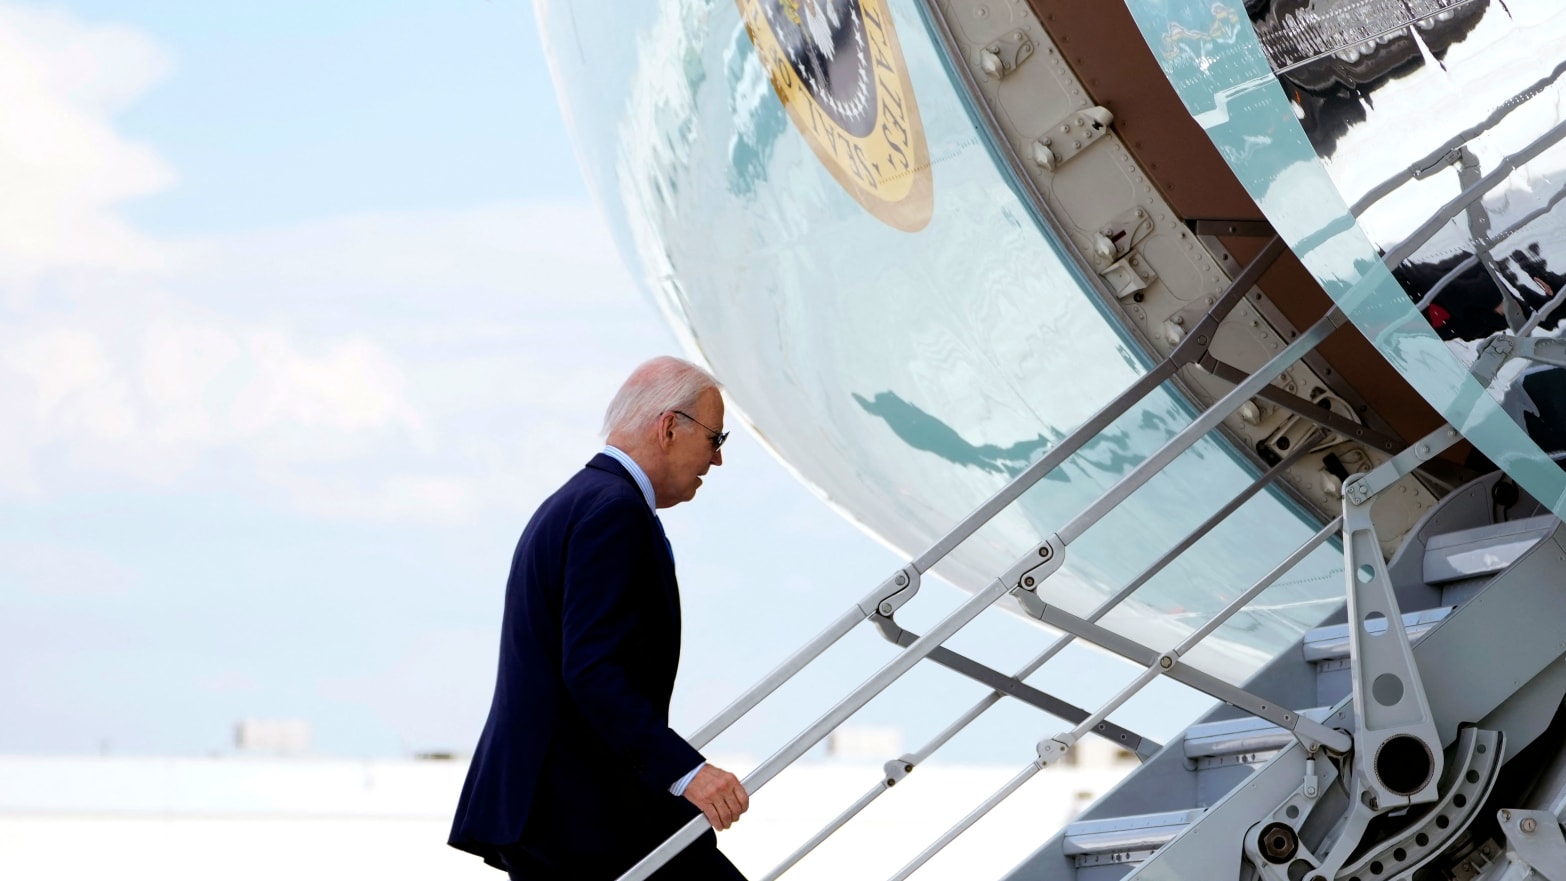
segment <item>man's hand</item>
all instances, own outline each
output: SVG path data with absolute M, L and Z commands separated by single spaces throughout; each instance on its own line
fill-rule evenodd
M 721 831 L 730 827 L 748 808 L 748 795 L 739 779 L 729 772 L 708 764 L 701 768 L 685 789 L 684 796 L 702 811 L 713 828 Z

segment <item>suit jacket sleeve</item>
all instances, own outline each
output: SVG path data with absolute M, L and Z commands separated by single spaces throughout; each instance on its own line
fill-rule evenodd
M 666 792 L 671 784 L 703 761 L 703 756 L 668 726 L 667 702 L 678 651 L 671 623 L 650 612 L 659 607 L 654 592 L 662 590 L 658 573 L 664 546 L 645 513 L 627 509 L 627 501 L 611 500 L 593 510 L 576 525 L 567 548 L 565 585 L 562 606 L 562 674 L 567 690 L 589 724 L 650 787 Z M 669 651 L 668 681 L 663 684 L 661 705 L 646 688 L 648 665 L 658 663 L 647 655 L 655 646 Z

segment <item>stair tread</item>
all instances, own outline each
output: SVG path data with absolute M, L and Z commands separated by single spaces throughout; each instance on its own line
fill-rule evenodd
M 1424 580 L 1431 585 L 1495 574 L 1505 569 L 1554 530 L 1558 522 L 1554 515 L 1548 514 L 1460 530 L 1431 537 L 1426 544 L 1423 565 Z
M 1066 826 L 1063 841 L 1064 853 L 1069 857 L 1123 851 L 1145 850 L 1156 848 L 1171 839 L 1204 812 L 1205 807 L 1164 812 L 1077 821 Z
M 1344 623 L 1316 628 L 1306 633 L 1303 642 L 1304 659 L 1311 662 L 1347 658 L 1349 653 L 1349 624 Z M 1455 606 L 1441 606 L 1428 609 L 1405 613 L 1401 616 L 1404 628 L 1410 639 L 1410 645 L 1414 644 L 1454 611 Z
M 1234 754 L 1276 750 L 1294 739 L 1291 732 L 1257 717 L 1244 716 L 1239 718 L 1192 724 L 1185 732 L 1183 746 L 1187 759 L 1199 759 Z M 1302 715 L 1319 722 L 1327 718 L 1332 711 L 1328 706 L 1299 711 Z

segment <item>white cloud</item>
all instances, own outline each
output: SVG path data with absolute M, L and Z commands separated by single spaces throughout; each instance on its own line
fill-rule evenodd
M 580 463 L 581 451 L 592 447 L 602 407 L 631 366 L 668 341 L 647 307 L 638 305 L 605 231 L 585 205 L 547 204 L 446 212 L 346 218 L 285 230 L 183 243 L 206 258 L 163 275 L 156 288 L 129 284 L 109 309 L 14 307 L 0 336 L 0 406 L 19 416 L 7 439 L 1 440 L 0 493 L 57 491 L 87 478 L 125 485 L 178 485 L 214 455 L 238 456 L 297 509 L 318 517 L 453 523 L 468 521 L 495 506 L 509 509 L 535 502 Z M 472 241 L 478 227 L 496 239 L 520 242 L 518 256 Z M 41 477 L 40 460 L 64 458 L 72 474 Z M 327 225 L 334 228 L 329 250 L 309 247 Z M 437 270 L 453 254 L 464 255 L 444 277 Z M 333 296 L 342 306 L 335 312 L 323 308 Z
M 170 484 L 190 472 L 208 452 L 239 450 L 258 462 L 309 462 L 340 459 L 360 453 L 390 437 L 418 443 L 427 438 L 421 421 L 403 393 L 402 371 L 372 342 L 352 338 L 315 346 L 284 330 L 239 330 L 212 323 L 183 323 L 164 315 L 145 323 L 116 319 L 90 327 L 22 322 L 0 335 L 0 405 L 11 415 L 9 467 L 0 471 L 0 492 L 37 492 L 46 485 L 35 465 L 42 458 L 64 459 L 71 472 L 65 485 L 89 478 L 94 482 Z
M 219 429 L 210 397 L 230 377 L 230 373 L 243 354 L 241 342 L 220 328 L 184 323 L 156 322 L 145 327 L 141 334 L 142 343 L 136 371 L 149 411 L 155 415 L 156 424 L 149 427 L 154 440 L 160 443 L 210 443 L 218 437 Z
M 400 427 L 414 436 L 422 433 L 418 416 L 402 395 L 402 373 L 376 344 L 362 338 L 337 341 L 326 352 L 315 356 L 300 351 L 286 333 L 265 331 L 249 334 L 245 347 L 251 380 L 235 392 L 228 408 L 230 426 L 242 436 L 267 434 L 285 427 L 308 435 L 319 431 L 342 437 Z M 303 448 L 295 455 L 309 455 Z
M 34 390 L 31 410 L 34 425 L 44 429 L 44 436 L 75 434 L 113 440 L 123 439 L 131 433 L 134 421 L 126 384 L 114 368 L 110 354 L 100 338 L 93 333 L 71 328 L 50 328 L 11 342 L 6 348 L 5 363 Z
M 648 306 L 639 304 L 604 223 L 586 201 L 509 202 L 443 210 L 365 212 L 258 230 L 171 238 L 146 234 L 120 216 L 121 201 L 168 187 L 175 175 L 154 152 L 121 136 L 114 115 L 140 98 L 172 65 L 165 52 L 133 29 L 85 23 L 66 14 L 0 4 L 0 77 L 16 85 L 0 124 L 0 332 L 0 409 L 10 420 L 0 439 L 0 497 L 128 490 L 219 493 L 253 504 L 282 505 L 318 518 L 451 524 L 469 522 L 490 510 L 529 508 L 575 468 L 593 444 L 602 405 L 631 366 L 668 342 Z
M 397 521 L 449 525 L 471 522 L 485 504 L 480 480 L 436 474 L 391 474 L 376 481 L 317 479 L 293 474 L 280 478 L 296 507 L 305 514 L 326 519 L 377 522 Z
M 81 598 L 104 598 L 127 593 L 140 579 L 137 574 L 92 549 L 51 543 L 7 541 L 0 543 L 0 583 L 10 582 L 10 587 L 40 595 Z
M 307 301 L 318 307 L 332 303 L 373 304 L 390 315 L 404 309 L 443 311 L 453 318 L 465 316 L 463 300 L 486 294 L 505 298 L 491 303 L 501 310 L 611 308 L 622 303 L 634 284 L 619 260 L 604 222 L 586 201 L 548 200 L 501 203 L 443 210 L 365 212 L 310 221 L 284 227 L 205 237 L 188 243 L 189 280 L 222 285 L 226 296 L 276 308 L 292 308 Z
M 169 70 L 168 57 L 150 40 L 129 28 L 86 24 L 62 12 L 14 5 L 0 5 L 0 82 L 6 83 L 5 112 L 0 114 L 0 232 L 0 283 L 13 299 L 30 293 L 39 276 L 50 271 L 91 269 L 146 270 L 162 265 L 168 255 L 113 213 L 113 206 L 125 198 L 160 191 L 173 181 L 173 171 L 149 149 L 124 138 L 112 127 L 111 118 Z

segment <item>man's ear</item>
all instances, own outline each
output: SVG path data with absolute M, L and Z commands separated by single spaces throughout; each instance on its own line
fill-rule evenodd
M 673 442 L 675 434 L 675 425 L 676 417 L 671 411 L 661 414 L 656 424 L 656 440 L 659 447 L 665 449 Z

